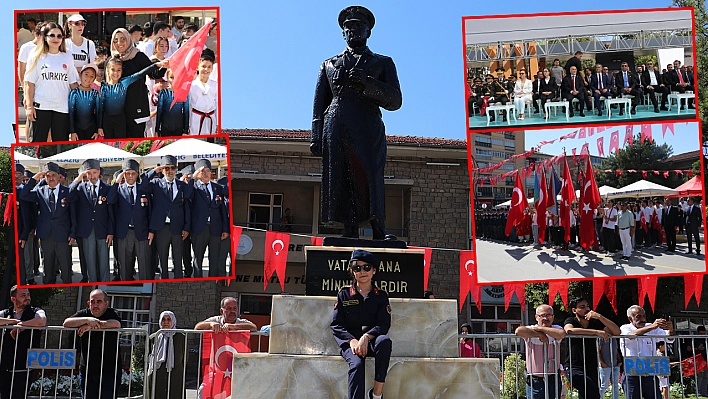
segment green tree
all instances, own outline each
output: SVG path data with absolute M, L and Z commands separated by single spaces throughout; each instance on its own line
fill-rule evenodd
M 633 145 L 629 145 L 613 154 L 603 160 L 601 170 L 657 170 L 662 171 L 667 169 L 667 165 L 662 162 L 671 156 L 673 152 L 672 147 L 665 143 L 658 146 L 654 140 L 646 140 L 641 144 L 639 134 L 634 136 Z M 643 179 L 642 173 L 624 173 L 618 177 L 612 173 L 600 173 L 596 178 L 598 186 L 607 185 L 614 187 L 622 187 Z M 663 185 L 667 183 L 663 176 L 649 173 L 646 180 Z
M 636 66 L 640 65 L 644 65 L 648 62 L 651 61 L 655 64 L 653 65 L 658 65 L 658 57 L 655 55 L 638 55 L 640 56 L 635 56 L 634 61 L 634 65 Z

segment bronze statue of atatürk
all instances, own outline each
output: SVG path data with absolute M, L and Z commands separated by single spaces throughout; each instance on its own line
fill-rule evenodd
M 350 6 L 340 12 L 338 20 L 348 47 L 342 53 L 324 61 L 320 68 L 315 94 L 310 152 L 323 158 L 322 179 L 322 217 L 324 222 L 338 222 L 344 225 L 345 237 L 358 238 L 358 227 L 360 223 L 370 222 L 373 230 L 373 239 L 397 239 L 392 235 L 387 233 L 384 224 L 384 168 L 386 161 L 386 138 L 380 108 L 392 111 L 399 109 L 403 100 L 395 66 L 392 58 L 371 52 L 366 44 L 375 22 L 373 14 L 365 7 Z

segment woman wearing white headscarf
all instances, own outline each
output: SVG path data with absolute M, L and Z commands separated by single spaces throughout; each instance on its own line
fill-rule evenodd
M 148 97 L 148 92 L 145 80 L 139 79 L 129 86 L 127 90 L 125 105 L 126 125 L 127 131 L 124 137 L 135 138 L 140 138 L 145 136 L 145 131 L 146 123 L 150 116 Z M 129 76 L 146 68 L 152 63 L 148 57 L 134 46 L 131 36 L 125 28 L 118 28 L 112 33 L 111 48 L 111 57 L 118 58 L 122 61 L 122 76 Z M 162 78 L 166 72 L 166 68 L 159 68 L 147 75 L 152 79 Z
M 172 331 L 162 331 L 176 328 L 176 317 L 172 311 L 163 311 L 160 316 L 160 330 L 150 336 L 153 346 L 149 357 L 147 394 L 150 398 L 159 399 L 182 399 L 184 394 L 184 382 L 185 368 L 184 359 L 186 350 L 184 333 Z

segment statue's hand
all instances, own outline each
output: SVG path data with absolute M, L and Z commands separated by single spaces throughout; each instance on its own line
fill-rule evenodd
M 354 68 L 349 71 L 349 83 L 353 86 L 358 86 L 362 88 L 362 90 L 365 85 L 367 76 L 363 69 L 358 68 Z
M 314 142 L 312 144 L 311 142 L 310 149 L 311 153 L 316 156 L 322 156 L 322 149 L 320 143 Z

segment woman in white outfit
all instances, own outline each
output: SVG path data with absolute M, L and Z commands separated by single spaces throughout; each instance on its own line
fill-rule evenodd
M 85 38 L 82 36 L 86 25 L 86 21 L 82 15 L 77 13 L 69 17 L 65 29 L 68 37 L 66 39 L 66 52 L 72 54 L 77 72 L 81 70 L 83 66 L 94 62 L 97 56 L 94 42 Z
M 520 119 L 524 119 L 525 103 L 532 101 L 533 93 L 532 83 L 530 79 L 527 79 L 525 70 L 521 69 L 519 72 L 519 78 L 516 82 L 514 90 L 515 95 L 514 98 L 514 102 L 517 116 L 518 114 Z

